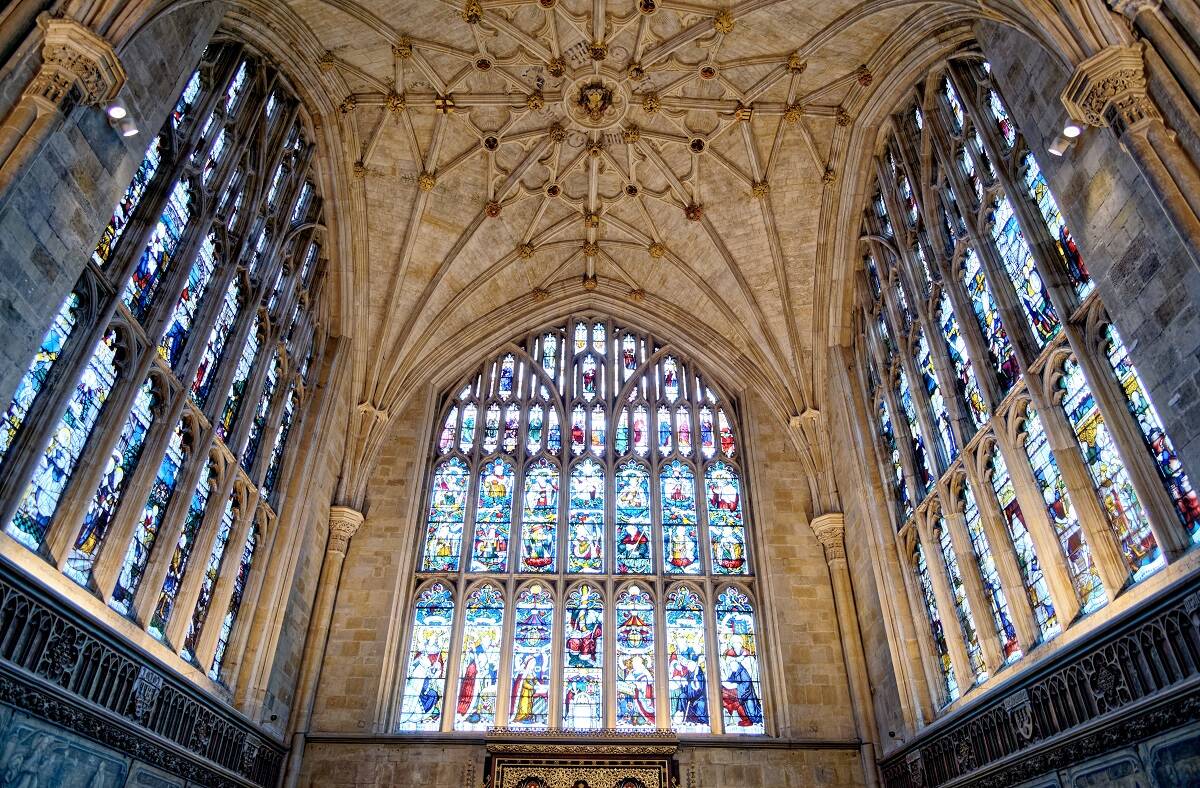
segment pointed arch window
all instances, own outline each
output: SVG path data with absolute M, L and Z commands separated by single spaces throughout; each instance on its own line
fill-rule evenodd
M 416 731 L 437 730 L 442 718 L 448 660 L 454 615 L 454 601 L 450 590 L 444 583 L 436 582 L 421 591 L 416 601 L 412 627 L 413 634 L 407 662 L 408 670 L 405 676 L 398 729 Z
M 504 600 L 500 589 L 492 584 L 485 584 L 467 595 L 464 609 L 464 621 L 455 710 L 455 728 L 459 730 L 483 730 L 495 724 L 504 618 Z
M 398 703 L 396 731 L 481 731 L 493 725 L 527 728 L 673 728 L 690 733 L 762 734 L 769 728 L 759 664 L 759 614 L 749 601 L 755 585 L 749 502 L 737 402 L 720 392 L 699 364 L 653 336 L 604 317 L 582 314 L 505 344 L 448 389 L 433 420 L 416 597 L 434 581 L 465 590 L 464 604 L 454 610 L 446 694 L 428 697 L 443 707 L 439 717 L 408 699 Z M 498 588 L 497 606 L 488 615 L 473 610 L 476 589 Z M 484 673 L 499 677 L 493 702 L 474 695 Z M 502 635 L 494 660 L 477 646 L 494 625 Z M 717 713 L 724 667 L 732 724 Z M 420 631 L 410 627 L 405 636 L 410 661 L 420 651 Z M 404 684 L 396 690 L 410 698 L 420 693 Z M 689 585 L 667 586 L 685 576 Z M 715 607 L 721 589 L 726 607 Z M 726 587 L 731 576 L 744 585 Z

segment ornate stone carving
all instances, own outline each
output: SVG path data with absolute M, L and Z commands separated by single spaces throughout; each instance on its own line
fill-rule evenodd
M 357 106 L 357 98 L 352 94 L 346 97 L 339 105 L 338 110 L 343 114 L 348 114 L 354 111 Z
M 722 34 L 729 34 L 735 29 L 735 20 L 732 12 L 728 9 L 720 9 L 713 18 L 713 27 L 716 32 Z
M 411 40 L 406 37 L 403 37 L 392 46 L 393 55 L 399 59 L 406 60 L 412 57 L 413 51 Z
M 518 256 L 522 259 L 528 259 L 532 258 L 536 250 L 533 244 L 528 242 L 518 245 L 517 250 Z
M 394 114 L 399 114 L 407 109 L 407 103 L 405 95 L 393 91 L 388 94 L 386 101 L 386 106 L 389 111 Z
M 430 192 L 436 187 L 437 181 L 436 176 L 431 173 L 426 172 L 422 172 L 417 179 L 418 186 L 422 192 Z
M 1142 52 L 1139 45 L 1124 47 L 1111 45 L 1080 64 L 1060 97 L 1072 118 L 1094 126 L 1110 125 L 1118 136 L 1153 120 L 1161 120 L 1161 116 L 1147 92 Z
M 467 23 L 471 25 L 477 24 L 481 21 L 483 13 L 482 3 L 478 0 L 467 0 L 461 13 L 461 18 Z
M 73 19 L 54 19 L 44 15 L 37 21 L 44 34 L 42 49 L 42 66 L 26 90 L 26 94 L 49 108 L 62 108 L 71 97 L 87 105 L 99 106 L 115 97 L 125 82 L 126 74 L 110 43 Z
M 535 90 L 526 96 L 526 108 L 532 111 L 539 111 L 545 107 L 545 99 L 543 93 L 539 90 Z
M 156 705 L 163 686 L 163 677 L 149 667 L 144 666 L 140 669 L 132 691 L 132 714 L 134 719 L 141 724 L 145 725 L 149 723 L 150 717 Z
M 336 64 L 336 58 L 331 51 L 325 51 L 317 60 L 317 64 L 320 70 L 327 72 L 335 68 Z
M 785 109 L 783 116 L 785 122 L 790 125 L 794 125 L 799 122 L 803 115 L 804 109 L 802 104 L 798 102 L 787 105 Z
M 686 218 L 690 221 L 700 221 L 703 217 L 704 213 L 703 206 L 695 203 L 687 205 L 684 210 Z
M 845 560 L 844 534 L 844 518 L 842 513 L 827 513 L 814 518 L 809 524 L 824 549 L 827 561 L 832 562 Z
M 754 197 L 760 199 L 764 199 L 770 192 L 769 184 L 765 181 L 756 181 L 751 188 L 751 192 Z
M 493 200 L 486 203 L 484 209 L 485 215 L 490 218 L 495 218 L 500 215 L 502 207 L 499 202 Z
M 354 509 L 343 506 L 330 506 L 330 515 L 329 539 L 326 551 L 345 555 L 349 542 L 364 520 L 364 514 Z
M 594 257 L 598 255 L 600 251 L 600 245 L 596 242 L 586 242 L 581 246 L 583 254 L 587 257 Z
M 662 242 L 653 242 L 647 247 L 648 254 L 655 259 L 662 259 L 667 253 L 667 247 Z

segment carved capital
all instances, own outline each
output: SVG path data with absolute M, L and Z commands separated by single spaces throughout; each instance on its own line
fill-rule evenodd
M 114 98 L 125 82 L 126 74 L 111 44 L 81 24 L 71 19 L 57 19 L 41 16 L 37 22 L 44 32 L 42 51 L 42 66 L 26 90 L 25 94 L 49 109 L 63 108 L 72 97 L 86 105 L 99 106 Z
M 829 562 L 845 560 L 844 532 L 844 515 L 838 511 L 821 515 L 815 518 L 810 522 L 810 526 L 825 551 L 826 557 Z
M 364 521 L 364 514 L 352 508 L 341 506 L 330 506 L 330 520 L 329 537 L 327 552 L 339 553 L 344 556 L 350 540 Z
M 1073 119 L 1095 126 L 1111 126 L 1119 137 L 1129 131 L 1152 121 L 1161 120 L 1161 116 L 1147 92 L 1142 51 L 1139 45 L 1125 47 L 1110 46 L 1080 64 L 1061 96 L 1061 100 Z

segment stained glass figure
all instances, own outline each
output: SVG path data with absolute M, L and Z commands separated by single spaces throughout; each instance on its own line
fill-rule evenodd
M 452 458 L 440 466 L 434 474 L 431 487 L 422 571 L 457 571 L 461 553 L 467 496 L 468 474 L 466 463 L 457 458 Z
M 1084 612 L 1093 612 L 1105 603 L 1104 589 L 1073 505 L 1055 459 L 1051 451 L 1039 417 L 1030 404 L 1025 412 L 1025 449 L 1033 470 L 1035 480 L 1066 557 L 1072 581 Z
M 548 415 L 547 444 L 547 451 L 552 454 L 556 455 L 560 453 L 562 446 L 558 410 L 554 407 L 550 407 Z
M 632 429 L 634 450 L 637 455 L 643 457 L 647 456 L 649 449 L 649 438 L 648 415 L 646 407 L 639 405 L 633 410 L 633 424 Z
M 584 584 L 571 591 L 567 597 L 564 626 L 564 655 L 562 697 L 563 728 L 578 730 L 603 728 L 603 659 L 604 655 L 603 634 L 603 604 L 599 592 L 592 586 Z
M 231 386 L 217 424 L 214 425 L 214 432 L 223 440 L 228 440 L 246 397 L 246 391 L 261 342 L 262 318 L 256 314 L 236 365 Z
M 459 448 L 464 453 L 469 453 L 474 445 L 475 438 L 477 407 L 472 403 L 464 406 L 463 411 L 463 419 L 460 431 Z
M 178 129 L 190 118 L 201 89 L 200 71 L 196 70 L 185 87 L 172 112 L 171 122 L 173 129 Z
M 938 439 L 947 461 L 952 461 L 958 456 L 958 447 L 951 428 L 948 411 L 938 383 L 929 346 L 922 329 L 918 327 L 915 331 L 916 341 L 916 362 L 932 411 Z
M 615 565 L 617 574 L 649 574 L 653 572 L 651 541 L 650 490 L 650 477 L 644 466 L 632 460 L 621 465 L 616 475 L 615 494 Z
M 666 598 L 667 668 L 671 727 L 681 733 L 708 733 L 711 726 L 708 702 L 705 611 L 703 601 L 689 588 L 681 586 L 670 592 Z
M 528 424 L 526 444 L 527 451 L 532 455 L 540 451 L 543 439 L 544 421 L 544 410 L 542 404 L 535 404 L 530 407 L 528 418 Z
M 712 572 L 719 575 L 748 574 L 745 531 L 741 497 L 741 483 L 735 468 L 719 460 L 707 468 L 705 476 L 707 499 L 707 513 L 712 561 Z
M 281 346 L 276 351 L 264 377 L 258 403 L 254 411 L 248 436 L 242 453 L 241 464 L 244 470 L 250 472 L 258 455 L 258 451 L 267 426 L 279 381 L 283 373 L 284 351 Z
M 551 462 L 544 458 L 534 462 L 526 471 L 524 486 L 524 506 L 522 520 L 522 536 L 519 572 L 553 572 L 556 568 L 557 530 L 559 511 L 559 469 Z
M 581 389 L 580 389 L 582 397 L 589 402 L 593 400 L 598 394 L 598 366 L 594 355 L 588 354 L 584 358 L 580 366 Z
M 1129 358 L 1126 348 L 1115 328 L 1110 325 L 1104 329 L 1104 350 L 1125 395 L 1128 407 L 1137 422 L 1147 446 L 1150 451 L 1161 479 L 1174 504 L 1181 522 L 1191 535 L 1192 542 L 1200 542 L 1200 501 L 1162 425 L 1162 421 L 1146 393 L 1146 389 Z
M 196 310 L 206 292 L 218 260 L 216 254 L 216 234 L 209 233 L 201 244 L 187 281 L 168 322 L 167 327 L 159 343 L 158 351 L 160 356 L 174 370 L 178 371 L 184 348 L 192 327 Z
M 1061 327 L 1058 316 L 1049 301 L 1041 275 L 1035 265 L 1032 252 L 1019 225 L 1011 204 L 1006 197 L 1000 196 L 993 201 L 990 225 L 991 235 L 996 244 L 1036 341 L 1041 346 L 1057 335 Z
M 668 403 L 673 403 L 679 398 L 680 392 L 679 372 L 678 363 L 675 358 L 669 356 L 664 359 L 662 366 L 663 395 Z
M 617 597 L 615 608 L 615 652 L 616 718 L 618 727 L 653 728 L 656 720 L 654 606 L 649 592 L 640 585 L 634 584 L 624 589 Z
M 974 616 L 960 569 L 949 529 L 944 519 L 939 516 L 933 527 L 933 537 L 940 550 L 948 582 L 971 668 L 977 683 L 983 682 L 988 677 Z
M 447 414 L 446 419 L 443 425 L 438 442 L 438 452 L 445 455 L 453 447 L 454 437 L 457 430 L 458 406 L 454 405 Z
M 498 405 L 494 403 L 487 408 L 485 418 L 482 442 L 483 451 L 486 455 L 495 452 L 499 444 L 500 416 L 500 409 Z
M 639 365 L 639 360 L 637 354 L 637 340 L 633 334 L 626 333 L 622 339 L 621 346 L 621 356 L 622 382 L 627 381 L 630 377 L 637 369 Z
M 77 322 L 82 302 L 78 294 L 73 292 L 67 296 L 55 316 L 25 374 L 18 383 L 14 396 L 7 410 L 0 419 L 0 460 L 7 453 L 38 395 L 42 389 L 53 366 L 60 356 Z
M 151 635 L 165 642 L 167 626 L 173 615 L 175 602 L 180 589 L 194 549 L 197 536 L 204 519 L 212 482 L 215 481 L 215 468 L 202 473 L 185 517 L 179 540 L 172 555 L 156 606 L 147 629 Z
M 152 139 L 148 149 L 133 178 L 113 212 L 111 219 L 103 232 L 92 257 L 97 266 L 104 268 L 108 262 L 117 243 L 122 236 L 134 211 L 140 203 L 147 189 L 157 173 L 161 162 L 161 137 L 157 136 Z
M 162 280 L 162 275 L 173 264 L 176 251 L 184 230 L 191 218 L 191 196 L 188 181 L 180 179 L 176 184 L 160 217 L 151 234 L 139 261 L 124 290 L 122 300 L 136 319 L 144 321 Z
M 880 427 L 880 433 L 892 470 L 893 480 L 892 484 L 899 524 L 903 525 L 913 513 L 912 499 L 909 495 L 901 456 L 889 408 L 885 399 L 881 398 L 878 405 L 878 415 Z
M 681 406 L 675 410 L 675 418 L 676 438 L 678 450 L 680 454 L 686 457 L 690 457 L 692 450 L 692 442 L 691 421 L 689 412 L 686 407 Z
M 542 345 L 542 366 L 547 375 L 552 379 L 556 378 L 557 364 L 558 337 L 554 333 L 549 333 L 543 336 Z
M 296 383 L 290 385 L 285 401 L 279 427 L 276 433 L 269 463 L 262 484 L 262 497 L 273 504 L 275 498 L 276 484 L 282 469 L 284 454 L 293 421 L 297 399 Z
M 928 453 L 918 420 L 916 409 L 907 375 L 902 368 L 898 374 L 898 390 L 900 405 L 905 417 L 909 432 L 910 445 L 919 484 L 918 497 L 923 499 L 937 477 L 933 471 L 934 463 Z
M 614 435 L 614 449 L 617 456 L 620 457 L 628 453 L 630 449 L 630 438 L 629 415 L 628 409 L 623 408 L 620 413 Z
M 603 457 L 605 453 L 606 441 L 606 434 L 605 413 L 604 409 L 601 405 L 597 404 L 592 409 L 590 416 L 590 449 L 595 456 Z
M 515 404 L 510 404 L 505 410 L 504 435 L 502 444 L 503 450 L 507 453 L 511 454 L 515 452 L 518 444 L 519 416 L 519 407 Z
M 931 636 L 943 681 L 943 686 L 949 703 L 955 701 L 960 695 L 959 685 L 949 652 L 943 627 L 922 545 L 918 541 L 914 546 L 912 556 L 914 571 L 916 575 L 920 594 L 926 611 Z
M 657 446 L 660 456 L 665 457 L 671 453 L 672 443 L 672 429 L 670 411 L 664 406 L 660 406 L 657 411 L 656 417 L 658 445 Z
M 54 515 L 60 499 L 90 436 L 95 423 L 111 392 L 117 377 L 116 363 L 118 339 L 115 329 L 109 329 L 95 347 L 91 357 L 67 403 L 66 410 L 34 469 L 32 477 L 12 519 L 5 529 L 8 534 L 30 549 L 38 549 Z
M 575 353 L 578 354 L 586 350 L 588 345 L 588 327 L 586 323 L 580 322 L 575 325 L 574 337 L 575 343 Z
M 602 466 L 590 459 L 585 459 L 573 468 L 570 479 L 568 554 L 567 571 L 574 573 L 598 573 L 603 571 L 604 511 L 604 498 L 605 476 Z
M 733 458 L 737 450 L 733 430 L 729 421 L 723 409 L 718 409 L 717 415 L 718 417 L 719 437 L 721 453 L 728 458 Z
M 536 583 L 520 591 L 516 597 L 512 659 L 512 680 L 509 699 L 509 725 L 515 727 L 546 728 L 550 721 L 550 680 L 552 637 L 554 618 L 554 601 L 547 589 Z
M 238 515 L 236 504 L 239 494 L 235 488 L 227 502 L 218 525 L 216 537 L 204 571 L 195 607 L 180 654 L 184 659 L 192 662 L 196 661 L 195 649 L 210 610 L 213 594 L 227 547 Z
M 133 614 L 133 603 L 152 549 L 157 537 L 168 506 L 174 494 L 184 456 L 185 422 L 181 420 L 172 433 L 163 458 L 139 518 L 134 528 L 134 534 L 121 566 L 109 604 L 113 609 L 127 616 Z
M 217 640 L 213 659 L 207 675 L 213 680 L 219 682 L 222 678 L 221 671 L 228 644 L 242 604 L 244 600 L 256 550 L 259 540 L 259 530 L 257 524 L 251 524 L 239 563 L 227 612 L 223 618 Z
M 1022 160 L 1023 180 L 1029 197 L 1037 206 L 1049 233 L 1054 239 L 1078 298 L 1082 300 L 1090 293 L 1094 286 L 1079 249 L 1070 230 L 1066 224 L 1056 201 L 1049 188 L 1044 175 L 1032 153 L 1026 153 Z
M 449 588 L 441 582 L 435 582 L 421 591 L 417 598 L 397 727 L 398 731 L 437 731 L 441 726 L 448 660 L 454 612 L 454 602 Z
M 1015 627 L 1011 620 L 1007 601 L 987 537 L 984 531 L 979 509 L 969 483 L 964 481 L 961 496 L 963 514 L 975 561 L 992 614 L 995 628 L 1006 664 L 1013 662 L 1022 655 Z
M 84 515 L 83 523 L 67 558 L 64 573 L 82 586 L 88 587 L 93 566 L 100 547 L 106 536 L 130 477 L 136 468 L 153 417 L 152 410 L 155 404 L 154 383 L 148 379 L 139 389 L 121 432 L 109 455 L 98 485 Z
M 1079 446 L 1102 505 L 1135 582 L 1145 578 L 1165 565 L 1165 559 L 1152 531 L 1148 515 L 1137 494 L 1113 438 L 1076 360 L 1072 358 L 1064 363 L 1060 384 L 1065 392 L 1062 404 L 1079 442 Z
M 737 588 L 728 587 L 718 595 L 715 609 L 718 657 L 721 681 L 721 703 L 725 733 L 761 734 L 765 732 L 755 616 L 753 608 L 747 596 Z
M 458 682 L 454 724 L 455 730 L 485 730 L 495 724 L 504 617 L 504 600 L 500 589 L 490 583 L 478 588 L 467 596 L 464 611 L 464 622 L 458 674 Z
M 572 409 L 571 430 L 571 446 L 572 454 L 577 456 L 583 453 L 586 443 L 586 432 L 585 413 L 582 405 L 577 405 Z
M 514 476 L 512 466 L 504 460 L 496 459 L 487 463 L 480 474 L 475 516 L 474 543 L 470 572 L 505 572 L 507 568 L 509 537 L 511 529 Z
M 1012 348 L 997 305 L 986 280 L 979 259 L 973 249 L 968 249 L 961 268 L 963 283 L 971 300 L 993 369 L 1001 385 L 1001 390 L 1006 393 L 1015 383 L 1020 373 Z
M 1015 146 L 1017 130 L 1014 124 L 997 92 L 993 89 L 988 89 L 986 99 L 988 107 L 1007 150 L 1011 150 Z
M 712 411 L 708 406 L 702 406 L 699 412 L 701 452 L 705 460 L 710 459 L 715 455 L 716 449 Z
M 1061 629 L 1032 539 L 1024 520 L 1008 470 L 998 448 L 993 446 L 990 458 L 990 480 L 1014 549 L 1030 606 L 1034 613 L 1043 639 L 1048 639 L 1059 633 Z
M 235 277 L 226 290 L 216 321 L 207 341 L 191 385 L 192 400 L 202 407 L 207 404 L 218 363 L 223 353 L 227 339 L 232 335 L 233 325 L 237 318 L 242 299 L 241 282 Z
M 966 410 L 973 427 L 977 430 L 985 425 L 988 419 L 988 407 L 984 399 L 969 355 L 947 293 L 943 291 L 938 307 L 936 318 L 946 344 L 946 348 L 957 379 L 958 394 L 966 405 Z
M 700 559 L 700 547 L 695 478 L 690 466 L 675 460 L 663 469 L 660 481 L 661 515 L 663 529 L 664 571 L 671 574 L 699 574 L 703 569 Z

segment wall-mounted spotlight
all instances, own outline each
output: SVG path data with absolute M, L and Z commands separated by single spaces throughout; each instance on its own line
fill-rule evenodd
M 1076 140 L 1081 136 L 1084 130 L 1083 127 L 1074 121 L 1068 120 L 1063 127 L 1061 132 L 1048 147 L 1049 152 L 1053 155 L 1061 157 L 1074 145 Z
M 108 104 L 105 108 L 105 112 L 109 119 L 110 125 L 123 137 L 131 137 L 136 135 L 140 132 L 136 125 L 130 117 L 127 108 L 123 105 L 115 101 Z

